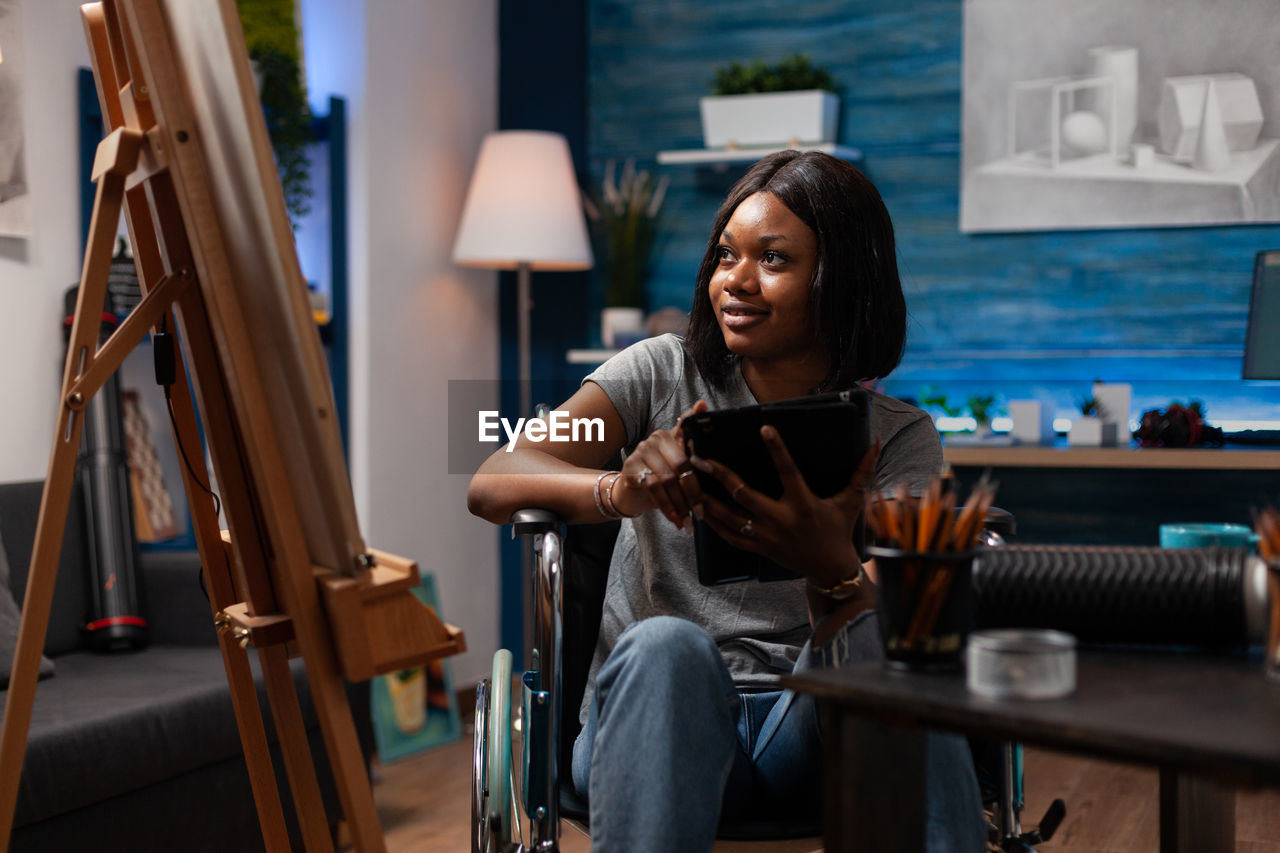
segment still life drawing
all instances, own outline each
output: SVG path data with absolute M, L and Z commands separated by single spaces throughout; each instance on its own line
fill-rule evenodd
M 1280 67 L 1275 62 L 1274 45 L 1280 42 L 1280 21 L 1273 0 L 1240 0 L 1227 6 L 1186 0 L 1082 0 L 970 0 L 965 6 L 964 130 L 961 230 L 973 232 L 1280 222 Z

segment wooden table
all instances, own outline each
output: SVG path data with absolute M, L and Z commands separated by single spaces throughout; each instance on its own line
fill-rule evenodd
M 820 698 L 827 751 L 824 842 L 828 851 L 867 851 L 905 853 L 923 850 L 924 796 L 922 727 L 948 730 L 1158 767 L 1160 774 L 1160 853 L 1234 853 L 1234 790 L 1237 785 L 1280 785 L 1280 685 L 1263 678 L 1259 664 L 1236 659 L 1167 654 L 1084 652 L 1079 657 L 1077 692 L 1065 699 L 1041 702 L 987 700 L 967 693 L 963 674 L 899 673 L 872 662 L 784 677 L 783 685 Z

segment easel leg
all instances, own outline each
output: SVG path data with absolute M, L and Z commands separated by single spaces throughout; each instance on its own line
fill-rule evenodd
M 307 853 L 333 853 L 333 845 L 303 720 L 288 661 L 288 652 L 282 644 L 259 648 L 259 656 L 294 801 L 299 825 Z
M 228 633 L 222 633 L 219 638 L 227 679 L 264 842 L 267 853 L 289 853 L 290 844 L 281 801 L 270 759 L 270 751 L 247 655 Z M 236 602 L 212 500 L 184 466 L 182 473 L 195 535 L 202 558 L 203 569 L 214 613 Z M 200 442 L 196 419 L 185 372 L 179 368 L 171 392 L 176 442 L 183 448 L 200 448 Z M 181 364 L 181 344 L 177 363 Z M 198 299 L 198 294 L 187 298 Z
M 80 411 L 87 400 L 82 398 L 76 406 L 68 399 L 70 387 L 87 366 L 97 346 L 113 241 L 120 214 L 124 188 L 124 173 L 113 171 L 102 174 L 97 186 L 91 229 L 83 268 L 75 320 L 65 366 L 62 396 L 39 514 L 21 620 L 0 735 L 0 853 L 7 850 L 12 828 L 39 667 L 49 619 L 83 423 Z
M 383 853 L 386 849 L 353 720 L 334 651 L 330 644 L 328 626 L 309 558 L 304 548 L 297 547 L 305 540 L 299 535 L 285 538 L 289 553 L 279 554 L 276 574 L 287 609 L 293 621 L 298 644 L 301 648 L 310 687 L 323 733 L 331 768 L 357 853 Z
M 385 853 L 385 842 L 379 822 L 364 760 L 356 735 L 354 723 L 341 677 L 337 671 L 332 649 L 313 643 L 314 648 L 304 650 L 309 682 L 325 738 L 327 750 L 346 818 L 351 828 L 355 850 L 359 853 Z M 311 593 L 318 610 L 318 597 L 313 585 Z

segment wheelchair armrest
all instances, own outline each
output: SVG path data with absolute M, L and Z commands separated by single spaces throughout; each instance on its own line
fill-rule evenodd
M 511 520 L 513 537 L 541 533 L 558 528 L 561 522 L 558 516 L 550 510 L 535 508 L 526 508 L 515 511 L 512 515 Z

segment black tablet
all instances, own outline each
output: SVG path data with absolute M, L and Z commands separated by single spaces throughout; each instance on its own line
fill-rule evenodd
M 772 425 L 778 432 L 810 489 L 821 498 L 836 494 L 848 484 L 870 444 L 869 395 L 859 389 L 733 409 L 712 411 L 690 416 L 682 424 L 687 453 L 719 462 L 737 473 L 752 488 L 775 499 L 781 495 L 781 481 L 759 431 L 764 424 Z M 699 581 L 707 586 L 753 579 L 764 581 L 794 579 L 799 575 L 760 555 L 734 547 L 719 537 L 705 522 L 695 521 L 695 544 Z M 716 478 L 698 470 L 700 488 L 732 506 L 734 501 Z M 861 520 L 854 537 L 860 551 L 864 534 Z

